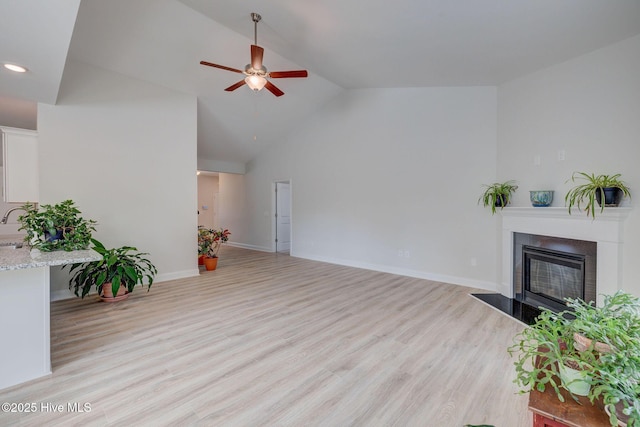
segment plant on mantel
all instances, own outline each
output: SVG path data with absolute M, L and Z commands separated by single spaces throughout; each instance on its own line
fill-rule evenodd
M 498 182 L 490 184 L 482 184 L 485 190 L 478 200 L 478 203 L 482 202 L 485 207 L 490 206 L 492 214 L 496 214 L 496 208 L 503 208 L 510 203 L 511 197 L 518 187 L 513 179 L 502 183 Z
M 583 203 L 587 216 L 592 216 L 595 220 L 597 205 L 600 206 L 600 214 L 604 211 L 605 207 L 612 206 L 617 206 L 622 198 L 626 197 L 630 197 L 630 190 L 626 183 L 620 179 L 621 174 L 607 175 L 601 175 L 589 174 L 582 172 L 574 172 L 568 181 L 575 183 L 577 179 L 584 183 L 575 186 L 568 191 L 565 197 L 565 205 L 567 205 L 569 214 L 574 206 L 581 210 Z M 606 201 L 610 193 L 615 195 L 616 200 Z

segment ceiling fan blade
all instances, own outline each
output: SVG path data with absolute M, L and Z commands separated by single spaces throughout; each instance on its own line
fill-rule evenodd
M 212 63 L 205 61 L 200 61 L 200 64 L 203 65 L 217 68 L 233 72 L 239 73 L 243 73 L 243 71 L 237 69 L 224 66 Z
M 233 91 L 247 83 L 245 81 L 244 79 L 240 81 L 225 89 L 225 91 Z
M 269 83 L 268 79 L 264 87 L 277 97 L 284 95 L 284 92 L 283 92 L 278 88 L 270 82 Z
M 274 78 L 295 78 L 304 77 L 304 78 L 308 77 L 308 73 L 307 70 L 295 70 L 293 71 L 274 71 L 269 73 L 269 77 Z
M 251 65 L 254 70 L 260 70 L 262 67 L 262 63 L 264 50 L 262 47 L 255 45 L 251 45 Z

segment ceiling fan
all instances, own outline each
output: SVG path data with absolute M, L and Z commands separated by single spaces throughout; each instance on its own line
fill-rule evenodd
M 257 23 L 261 20 L 261 16 L 256 13 L 251 13 L 251 17 L 254 23 L 254 44 L 251 45 L 251 63 L 246 65 L 244 71 L 205 61 L 200 61 L 201 65 L 209 66 L 246 75 L 244 79 L 226 88 L 225 91 L 233 91 L 246 84 L 255 91 L 265 88 L 277 97 L 281 96 L 285 93 L 271 83 L 267 78 L 295 78 L 308 77 L 307 70 L 279 71 L 274 71 L 268 72 L 262 63 L 264 49 L 257 45 Z

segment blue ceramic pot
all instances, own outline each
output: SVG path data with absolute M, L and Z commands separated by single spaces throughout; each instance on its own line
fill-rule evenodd
M 537 190 L 535 191 L 530 191 L 530 199 L 532 206 L 537 207 L 546 207 L 552 204 L 553 199 L 553 195 L 554 191 L 552 190 Z

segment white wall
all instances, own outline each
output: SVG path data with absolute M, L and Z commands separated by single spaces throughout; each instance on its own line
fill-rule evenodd
M 130 245 L 150 254 L 150 258 L 160 271 L 156 281 L 197 275 L 197 215 L 194 208 L 197 204 L 196 161 L 196 98 L 148 83 L 84 64 L 70 61 L 66 66 L 57 106 L 39 104 L 38 117 L 41 203 L 56 203 L 65 199 L 73 199 L 86 218 L 98 220 L 96 238 L 109 247 Z M 52 289 L 55 299 L 66 295 L 68 282 L 54 271 Z
M 233 244 L 239 246 L 259 250 L 267 250 L 269 249 L 252 244 L 248 235 L 248 231 L 250 227 L 248 223 L 248 216 L 249 206 L 254 206 L 247 201 L 245 186 L 245 176 L 239 174 L 219 173 L 219 216 L 218 227 L 229 229 L 231 233 L 229 237 L 229 244 Z
M 292 255 L 302 257 L 493 289 L 497 281 L 497 218 L 476 204 L 483 183 L 494 182 L 496 167 L 496 89 L 487 87 L 463 88 L 373 89 L 346 91 L 295 129 L 281 145 L 248 164 L 246 178 L 247 235 L 238 241 L 265 248 L 272 247 L 272 182 L 285 179 L 292 181 Z M 473 257 L 477 266 L 470 265 Z
M 566 182 L 574 171 L 601 174 L 620 173 L 631 188 L 633 200 L 626 200 L 624 206 L 638 206 L 636 201 L 640 194 L 640 87 L 640 35 L 632 38 L 505 84 L 498 88 L 498 175 L 500 179 L 516 179 L 521 186 L 514 198 L 514 206 L 530 206 L 527 191 L 537 189 L 555 189 L 554 206 L 564 206 L 564 196 L 572 185 Z M 625 290 L 640 295 L 640 225 L 640 212 L 634 208 L 625 224 L 624 232 L 623 281 Z M 565 160 L 558 160 L 558 151 L 565 151 Z M 540 166 L 534 164 L 534 156 L 540 156 Z

